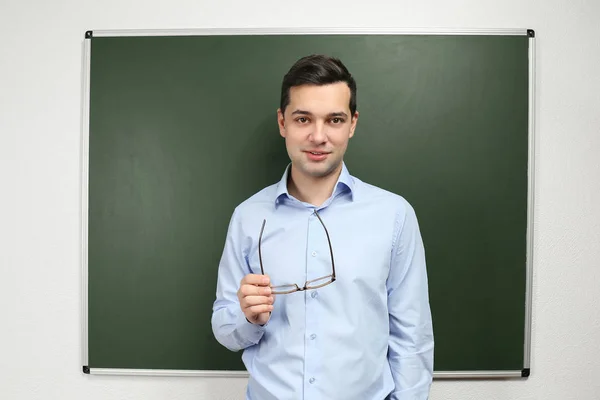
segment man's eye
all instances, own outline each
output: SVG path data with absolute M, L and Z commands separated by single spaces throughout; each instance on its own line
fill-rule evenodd
M 335 117 L 336 118 L 332 118 L 331 122 L 335 124 L 338 124 L 343 123 L 343 119 Z
M 296 120 L 301 123 L 305 123 L 309 120 L 308 119 L 304 117 L 300 117 Z

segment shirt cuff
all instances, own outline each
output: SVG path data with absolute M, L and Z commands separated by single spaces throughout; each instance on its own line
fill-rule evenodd
M 245 316 L 243 312 L 238 308 L 239 312 L 238 317 L 237 324 L 237 330 L 239 333 L 240 337 L 252 343 L 257 344 L 262 337 L 270 320 L 264 325 L 254 324 L 248 321 Z

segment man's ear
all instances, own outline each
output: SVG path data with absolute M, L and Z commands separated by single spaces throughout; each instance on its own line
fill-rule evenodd
M 281 110 L 281 109 L 278 108 L 277 111 L 277 118 L 279 130 L 281 136 L 284 137 L 286 136 L 286 132 L 284 116 Z
M 356 111 L 355 112 L 351 120 L 350 134 L 349 136 L 350 138 L 354 136 L 354 132 L 358 121 L 359 113 L 360 112 Z

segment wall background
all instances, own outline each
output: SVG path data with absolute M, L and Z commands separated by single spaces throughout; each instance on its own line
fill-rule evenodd
M 566 400 L 600 399 L 600 245 L 600 15 L 600 3 L 586 0 L 425 1 L 421 2 L 395 1 L 392 6 L 383 1 L 307 1 L 302 2 L 223 0 L 219 2 L 176 0 L 169 2 L 135 0 L 94 2 L 87 0 L 28 1 L 3 0 L 0 5 L 0 313 L 3 322 L 0 331 L 0 397 L 13 400 L 32 399 L 205 399 L 230 400 L 243 398 L 246 379 L 183 377 L 179 378 L 90 376 L 81 373 L 80 167 L 82 72 L 82 41 L 86 29 L 299 27 L 533 28 L 537 33 L 536 160 L 532 375 L 528 381 L 435 381 L 431 396 L 433 400 L 523 399 Z

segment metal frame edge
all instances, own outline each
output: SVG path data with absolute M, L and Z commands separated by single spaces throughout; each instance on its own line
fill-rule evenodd
M 533 262 L 534 248 L 533 244 L 534 236 L 535 176 L 535 81 L 535 37 L 529 37 L 529 72 L 528 127 L 528 138 L 529 142 L 528 155 L 528 194 L 527 217 L 527 248 L 526 271 L 526 281 L 525 296 L 526 296 L 524 344 L 524 368 L 529 369 L 531 364 L 532 312 L 533 270 Z
M 245 378 L 249 377 L 248 371 L 222 371 L 208 370 L 204 371 L 198 370 L 175 370 L 153 369 L 122 369 L 100 368 L 90 368 L 90 374 L 95 375 L 117 375 L 140 376 L 164 376 L 168 377 L 179 376 L 183 377 L 187 376 L 192 377 L 210 377 Z M 522 371 L 440 371 L 433 374 L 434 379 L 495 379 L 518 378 L 522 377 Z
M 91 40 L 85 39 L 83 43 L 83 82 L 82 93 L 81 162 L 81 261 L 81 289 L 82 303 L 81 316 L 82 320 L 81 343 L 82 348 L 81 361 L 83 366 L 89 365 L 88 338 L 88 232 L 88 211 L 89 207 L 88 202 L 89 166 L 89 146 L 90 94 Z
M 183 29 L 143 29 L 121 30 L 93 30 L 93 37 L 153 36 L 173 36 L 218 35 L 252 35 L 299 34 L 314 35 L 325 34 L 396 34 L 429 35 L 433 34 L 442 35 L 475 35 L 479 34 L 494 35 L 503 35 L 528 36 L 528 29 L 494 29 L 440 28 L 329 28 L 320 27 L 311 28 L 282 28 L 205 28 Z
M 246 371 L 241 371 L 225 370 L 221 371 L 215 370 L 180 370 L 158 369 L 125 369 L 103 368 L 90 368 L 90 375 L 117 375 L 140 376 L 182 376 L 205 377 L 249 377 L 249 373 Z
M 434 379 L 497 379 L 520 378 L 522 377 L 522 371 L 514 371 L 510 370 L 508 371 L 440 371 L 433 374 Z

